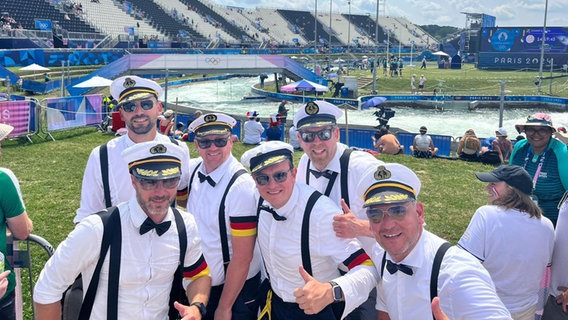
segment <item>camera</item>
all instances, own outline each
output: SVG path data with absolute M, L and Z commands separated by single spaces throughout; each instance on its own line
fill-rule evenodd
M 395 116 L 395 111 L 388 107 L 381 106 L 377 112 L 376 110 L 373 114 L 376 116 L 376 120 L 379 121 L 379 125 L 374 128 L 378 129 L 385 128 L 388 130 L 390 126 L 388 125 L 388 121 L 393 117 Z

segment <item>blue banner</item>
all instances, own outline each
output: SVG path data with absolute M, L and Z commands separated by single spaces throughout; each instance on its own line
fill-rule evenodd
M 35 19 L 35 28 L 44 31 L 51 31 L 52 29 L 52 22 L 51 20 L 43 19 Z

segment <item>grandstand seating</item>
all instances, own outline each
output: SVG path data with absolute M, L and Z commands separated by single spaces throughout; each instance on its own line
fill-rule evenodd
M 276 11 L 272 9 L 262 8 L 257 8 L 256 10 L 250 9 L 244 10 L 240 13 L 251 21 L 255 26 L 259 26 L 262 28 L 267 28 L 269 37 L 279 43 L 289 44 L 290 45 L 294 43 L 292 39 L 297 39 L 297 43 L 304 46 L 307 42 L 303 35 L 295 32 L 289 27 L 290 23 L 286 20 Z
M 215 21 L 221 24 L 221 28 L 224 28 L 226 32 L 236 39 L 239 39 L 239 42 L 244 36 L 248 36 L 245 32 L 227 21 L 226 19 L 213 10 L 208 6 L 198 0 L 179 0 L 187 6 L 191 6 L 195 8 L 197 12 L 201 14 L 202 16 Z
M 331 39 L 331 46 L 361 45 L 375 46 L 375 19 L 371 15 L 331 13 L 331 29 L 330 27 L 330 12 L 320 11 L 316 21 L 312 12 L 281 9 L 257 8 L 243 8 L 213 4 L 206 0 L 96 0 L 9 0 L 2 0 L 0 4 L 0 10 L 7 13 L 31 33 L 16 33 L 24 37 L 33 37 L 35 26 L 35 19 L 47 19 L 58 22 L 54 25 L 55 36 L 53 40 L 56 46 L 67 46 L 67 40 L 84 39 L 96 44 L 108 34 L 114 38 L 106 38 L 103 45 L 110 47 L 126 40 L 125 35 L 137 36 L 142 46 L 143 39 L 163 41 L 168 40 L 189 43 L 189 38 L 194 45 L 203 47 L 216 43 L 230 45 L 242 45 L 253 44 L 263 48 L 270 45 L 283 46 L 309 46 L 314 44 L 314 27 L 316 22 L 320 44 L 327 44 Z M 381 17 L 379 19 L 378 45 L 385 46 L 387 37 L 385 31 L 387 27 L 393 30 L 390 34 L 391 46 L 395 45 L 396 38 L 400 38 L 403 45 L 408 46 L 412 40 L 417 48 L 431 48 L 437 44 L 436 40 L 421 29 L 404 18 Z M 72 4 L 81 4 L 82 12 L 75 12 L 68 7 Z M 50 46 L 51 35 L 47 33 L 46 45 Z M 4 36 L 13 37 L 14 33 L 4 32 Z M 42 40 L 46 35 L 35 35 Z M 38 47 L 43 44 L 33 41 Z M 12 28 L 19 26 L 12 23 Z M 135 38 L 127 38 L 131 41 Z
M 314 25 L 315 24 L 314 17 L 310 12 L 304 11 L 299 11 L 280 9 L 276 10 L 287 20 L 292 24 L 298 27 L 301 31 L 305 39 L 306 39 L 310 42 L 314 42 L 315 38 L 314 31 L 315 30 Z M 318 17 L 317 26 L 317 32 L 318 38 L 323 40 L 325 43 L 329 43 L 330 36 L 320 21 L 320 17 Z M 339 43 L 339 41 L 333 34 L 331 37 L 331 43 Z
M 135 34 L 141 36 L 163 35 L 151 26 L 146 21 L 139 19 L 135 19 L 134 16 L 128 14 L 120 8 L 111 0 L 98 0 L 98 2 L 91 2 L 91 0 L 73 0 L 77 3 L 82 3 L 84 13 L 83 18 L 92 25 L 103 33 L 115 36 L 119 35 L 126 34 L 125 27 L 135 27 Z
M 190 34 L 195 34 L 188 25 L 182 24 L 167 13 L 158 5 L 155 2 L 146 0 L 116 0 L 123 5 L 127 1 L 132 4 L 132 8 L 139 11 L 145 19 L 149 20 L 150 24 L 158 30 L 164 33 L 172 39 L 176 39 L 179 35 L 179 31 L 182 30 Z
M 70 20 L 65 19 L 65 14 L 44 0 L 28 0 L 24 1 L 20 0 L 2 0 L 0 3 L 0 12 L 8 12 L 11 17 L 15 19 L 17 23 L 21 24 L 24 29 L 36 30 L 35 19 L 45 19 L 53 21 L 57 21 L 57 24 L 64 29 L 69 32 L 96 33 L 97 31 L 74 14 L 68 13 L 67 15 Z
M 370 36 L 370 42 L 374 44 L 375 38 L 375 33 L 376 27 L 375 20 L 371 16 L 365 15 L 358 15 L 352 14 L 350 19 L 352 25 L 356 26 L 360 33 L 365 32 Z M 378 40 L 379 44 L 385 43 L 387 39 L 386 33 L 379 23 L 378 36 Z
M 206 39 L 204 38 L 213 39 L 219 33 L 220 38 L 233 43 L 236 39 L 220 28 L 217 28 L 213 25 L 204 21 L 203 17 L 197 12 L 194 10 L 188 10 L 188 6 L 177 0 L 153 0 L 167 12 L 171 12 L 175 10 L 179 19 L 185 20 L 184 23 L 191 26 L 196 33 L 200 34 L 199 38 Z

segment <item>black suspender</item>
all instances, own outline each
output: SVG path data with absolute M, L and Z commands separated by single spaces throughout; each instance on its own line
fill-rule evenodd
M 183 304 L 187 304 L 187 297 L 183 288 L 183 272 L 186 250 L 187 252 L 187 235 L 184 221 L 179 211 L 175 208 L 173 208 L 174 215 L 179 238 L 180 250 L 180 263 L 174 275 L 172 286 L 170 293 L 169 306 L 169 319 L 178 319 L 179 312 L 173 307 L 174 302 L 177 301 Z
M 82 304 L 78 320 L 88 320 L 91 314 L 98 285 L 100 276 L 100 272 L 107 253 L 110 247 L 111 252 L 110 255 L 107 309 L 107 319 L 112 320 L 117 320 L 118 289 L 120 268 L 121 234 L 121 224 L 119 211 L 117 207 L 112 207 L 107 210 L 96 213 L 101 217 L 104 229 L 100 253 L 99 258 Z
M 348 190 L 348 168 L 350 156 L 352 152 L 352 149 L 347 148 L 343 153 L 341 157 L 340 158 L 340 164 L 341 172 L 340 174 L 341 196 L 344 200 L 346 202 L 347 206 L 351 206 L 350 205 Z
M 312 269 L 310 254 L 309 237 L 309 232 L 310 216 L 313 208 L 316 202 L 322 195 L 319 191 L 314 191 L 310 196 L 306 205 L 303 218 L 302 225 L 301 242 L 301 246 L 302 264 L 307 273 L 313 276 Z
M 106 143 L 102 145 L 101 144 L 99 152 L 100 162 L 101 174 L 103 186 L 105 206 L 108 208 L 112 206 L 109 183 L 108 157 L 108 152 L 107 143 Z
M 219 223 L 221 242 L 223 259 L 223 263 L 225 274 L 226 274 L 229 262 L 230 262 L 230 256 L 228 242 L 227 233 L 227 229 L 225 217 L 225 200 L 228 193 L 231 187 L 239 176 L 248 172 L 244 169 L 241 169 L 234 173 L 226 188 L 224 193 L 221 199 L 219 210 Z
M 431 301 L 438 296 L 438 291 L 437 289 L 439 273 L 442 261 L 445 254 L 448 249 L 452 246 L 449 242 L 444 242 L 438 249 L 434 258 L 433 263 L 430 282 L 430 301 Z M 382 257 L 381 268 L 381 279 L 383 276 L 386 263 L 386 250 Z
M 341 196 L 345 201 L 348 206 L 350 205 L 348 189 L 348 168 L 350 156 L 353 150 L 348 148 L 347 147 L 342 154 L 339 160 L 340 164 L 340 184 Z M 336 171 L 329 180 L 327 187 L 324 193 L 327 196 L 329 196 L 334 185 L 337 175 Z M 311 160 L 308 159 L 306 169 L 306 176 L 305 181 L 309 186 L 310 176 L 310 168 Z
M 442 261 L 444 256 L 446 252 L 451 246 L 450 242 L 446 242 L 440 246 L 435 256 L 431 275 L 430 288 L 430 292 L 431 302 L 438 294 L 437 288 L 438 282 L 438 277 Z
M 91 314 L 100 277 L 100 272 L 105 259 L 106 254 L 110 246 L 109 267 L 108 294 L 107 301 L 107 315 L 106 319 L 113 320 L 118 319 L 118 292 L 120 280 L 121 247 L 122 241 L 120 214 L 117 207 L 112 207 L 107 210 L 97 213 L 101 218 L 104 228 L 100 254 L 93 275 L 82 303 L 78 320 L 89 320 Z M 176 223 L 178 233 L 180 248 L 180 261 L 174 277 L 170 294 L 170 309 L 169 311 L 170 319 L 177 319 L 178 312 L 173 306 L 173 301 L 182 301 L 185 296 L 185 292 L 182 285 L 184 260 L 187 249 L 187 235 L 184 221 L 179 211 L 174 208 L 173 211 Z
M 230 261 L 230 256 L 228 242 L 226 221 L 225 218 L 225 200 L 229 190 L 239 176 L 248 172 L 244 169 L 241 169 L 234 173 L 226 188 L 221 200 L 218 213 L 220 234 L 223 259 L 223 264 L 225 273 L 226 275 L 227 268 Z M 200 162 L 195 168 L 192 173 L 189 181 L 188 194 L 188 198 L 191 191 L 192 185 L 195 175 L 202 163 Z

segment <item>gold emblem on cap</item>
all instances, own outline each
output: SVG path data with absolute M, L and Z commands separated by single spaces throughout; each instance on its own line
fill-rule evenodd
M 390 171 L 385 168 L 387 167 L 380 165 L 382 166 L 378 166 L 377 170 L 374 174 L 374 178 L 377 180 L 383 180 L 388 179 L 391 177 L 391 173 Z
M 150 153 L 153 154 L 162 154 L 167 152 L 167 147 L 162 144 L 158 144 L 150 149 Z
M 310 102 L 306 105 L 305 110 L 305 112 L 309 115 L 313 115 L 318 113 L 319 111 L 319 106 L 314 102 Z
M 135 86 L 136 82 L 136 81 L 128 77 L 129 78 L 126 78 L 123 84 L 124 88 L 130 88 Z
M 215 122 L 217 120 L 217 116 L 213 114 L 209 114 L 204 117 L 204 121 L 207 123 L 211 122 Z

